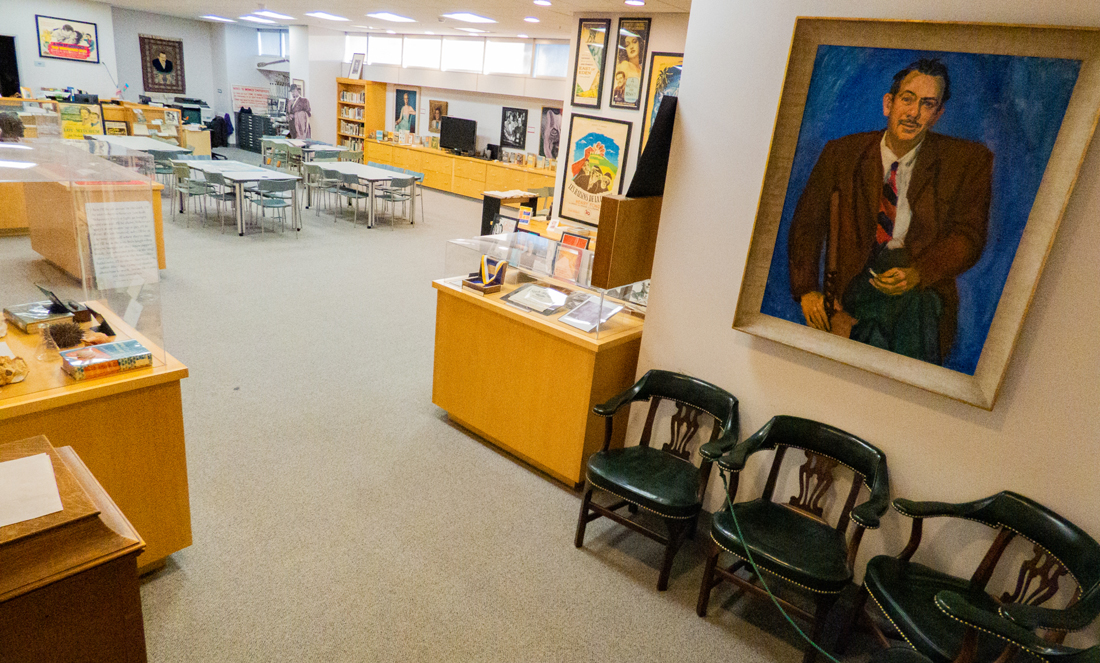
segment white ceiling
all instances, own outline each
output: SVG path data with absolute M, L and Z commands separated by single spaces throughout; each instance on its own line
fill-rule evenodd
M 282 25 L 308 25 L 347 31 L 362 31 L 371 26 L 380 31 L 391 29 L 399 33 L 420 34 L 430 31 L 436 34 L 455 35 L 469 34 L 453 29 L 457 27 L 470 27 L 487 30 L 492 35 L 513 37 L 520 33 L 535 38 L 551 38 L 568 39 L 577 28 L 573 16 L 575 12 L 604 12 L 627 13 L 642 16 L 658 13 L 689 11 L 691 0 L 647 0 L 644 7 L 627 6 L 622 0 L 553 0 L 550 7 L 536 5 L 530 0 L 179 0 L 169 3 L 159 0 L 107 0 L 111 4 L 119 7 L 195 19 L 208 13 L 237 20 L 240 25 L 255 27 L 276 27 L 240 21 L 239 17 L 262 8 L 295 17 L 293 21 L 276 21 Z M 442 13 L 469 12 L 497 20 L 495 24 L 471 24 L 439 17 Z M 389 12 L 415 19 L 417 23 L 397 23 L 368 18 L 366 13 Z M 304 12 L 322 11 L 346 17 L 350 21 L 338 22 L 306 17 Z M 527 23 L 525 17 L 537 17 L 540 23 Z

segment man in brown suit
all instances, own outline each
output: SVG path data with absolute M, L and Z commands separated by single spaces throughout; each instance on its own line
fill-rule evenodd
M 852 339 L 940 365 L 947 356 L 956 332 L 959 297 L 954 279 L 976 263 L 985 245 L 991 195 L 992 153 L 979 143 L 931 133 L 950 96 L 950 79 L 946 68 L 940 61 L 923 59 L 896 73 L 890 90 L 883 98 L 883 112 L 887 119 L 887 130 L 850 135 L 828 142 L 815 165 L 795 210 L 789 236 L 789 266 L 792 297 L 800 303 L 808 326 L 849 335 Z M 825 271 L 834 280 L 827 294 L 821 276 L 823 245 L 828 252 Z M 835 247 L 826 247 L 828 237 L 835 237 Z

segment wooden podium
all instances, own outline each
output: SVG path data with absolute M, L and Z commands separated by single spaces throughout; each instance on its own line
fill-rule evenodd
M 45 436 L 40 436 L 0 445 L 0 462 L 47 452 L 51 458 L 63 511 L 0 528 L 0 661 L 71 662 L 129 662 L 147 661 L 136 559 L 146 544 L 70 447 L 54 449 Z

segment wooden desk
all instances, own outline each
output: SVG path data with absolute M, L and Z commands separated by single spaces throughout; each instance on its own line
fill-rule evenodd
M 25 440 L 0 445 L 0 462 L 42 453 L 49 454 L 63 507 L 63 511 L 0 528 L 0 638 L 0 661 L 70 662 L 81 661 L 135 663 L 147 660 L 140 595 L 135 559 L 145 543 L 70 446 L 55 450 L 44 435 Z
M 183 125 L 180 130 L 181 134 L 181 147 L 192 148 L 192 154 L 196 155 L 211 156 L 211 152 L 210 131 L 204 128 L 194 128 L 194 125 Z
M 560 314 L 549 317 L 523 311 L 499 300 L 517 286 L 507 285 L 498 293 L 485 296 L 442 280 L 436 280 L 437 302 L 433 403 L 447 411 L 453 421 L 571 486 L 582 483 L 588 457 L 603 446 L 604 420 L 591 412 L 593 407 L 631 386 L 635 379 L 643 322 L 622 312 L 607 322 L 598 340 L 593 335 L 553 322 Z M 616 426 L 614 445 L 622 446 L 626 426 Z
M 35 358 L 38 336 L 23 334 L 10 324 L 4 340 L 16 355 L 25 358 L 31 370 L 25 382 L 0 387 L 0 443 L 45 434 L 57 446 L 72 446 L 145 539 L 147 547 L 138 560 L 142 573 L 161 567 L 168 555 L 190 545 L 192 540 L 180 380 L 188 376 L 188 368 L 131 328 L 103 306 L 92 304 L 119 334 L 119 339 L 135 338 L 154 353 L 154 366 L 100 378 L 77 382 L 65 375 L 58 364 L 40 364 Z

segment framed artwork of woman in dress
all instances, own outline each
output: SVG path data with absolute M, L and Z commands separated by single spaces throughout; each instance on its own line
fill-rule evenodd
M 611 23 L 609 19 L 581 19 L 579 22 L 577 55 L 574 70 L 572 105 L 598 109 L 601 105 L 606 50 Z
M 395 88 L 395 95 L 394 132 L 407 131 L 411 134 L 415 134 L 418 110 L 418 90 L 399 88 Z
M 640 109 L 642 94 L 642 77 L 647 49 L 651 18 L 620 18 L 619 24 L 611 102 L 611 107 L 635 110 Z

